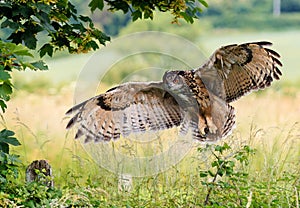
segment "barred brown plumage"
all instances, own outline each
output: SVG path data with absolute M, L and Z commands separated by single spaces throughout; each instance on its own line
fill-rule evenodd
M 67 129 L 78 124 L 78 129 L 75 138 L 85 136 L 85 141 L 108 141 L 112 139 L 118 139 L 121 135 L 125 137 L 132 133 L 163 130 L 179 126 L 181 135 L 191 130 L 193 138 L 204 142 L 217 140 L 229 135 L 235 124 L 235 117 L 234 108 L 229 103 L 254 90 L 264 89 L 269 86 L 274 79 L 278 79 L 282 75 L 277 66 L 283 66 L 279 60 L 280 56 L 277 52 L 265 47 L 271 45 L 269 41 L 229 45 L 217 50 L 204 65 L 194 70 L 180 71 L 169 71 L 164 74 L 162 82 L 130 82 L 117 86 L 70 109 L 66 114 L 76 113 L 67 125 Z

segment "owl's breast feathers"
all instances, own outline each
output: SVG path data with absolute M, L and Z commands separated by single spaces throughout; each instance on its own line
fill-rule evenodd
M 192 95 L 184 95 L 187 96 L 192 96 L 192 99 L 196 101 L 197 105 L 192 108 L 194 109 L 187 109 L 191 115 L 191 121 L 190 125 L 192 128 L 194 138 L 201 141 L 215 141 L 223 137 L 227 136 L 232 129 L 235 124 L 235 116 L 234 109 L 230 106 L 225 101 L 214 94 L 207 88 L 199 75 L 193 71 L 178 71 L 179 76 L 183 77 L 188 88 L 189 88 Z M 190 122 L 183 119 L 183 123 L 183 127 L 187 125 L 184 122 Z

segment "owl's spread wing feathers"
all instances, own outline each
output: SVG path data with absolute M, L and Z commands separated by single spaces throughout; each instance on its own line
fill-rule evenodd
M 127 83 L 111 89 L 105 93 L 92 98 L 70 109 L 67 113 L 75 113 L 75 115 L 68 123 L 67 128 L 71 128 L 74 124 L 78 124 L 78 129 L 75 138 L 78 138 L 84 135 L 86 136 L 85 143 L 91 140 L 98 141 L 108 141 L 112 139 L 118 139 L 120 135 L 127 136 L 131 133 L 142 132 L 149 130 L 157 131 L 181 125 L 181 115 L 180 108 L 175 99 L 167 92 L 162 87 L 162 83 L 158 82 L 151 82 L 149 83 Z
M 247 43 L 239 45 L 230 45 L 222 47 L 215 52 L 205 64 L 196 71 L 207 86 L 212 92 L 226 100 L 227 102 L 231 102 L 254 90 L 262 89 L 270 85 L 273 79 L 278 79 L 282 75 L 277 66 L 283 66 L 278 59 L 281 56 L 276 52 L 264 46 L 273 45 L 269 42 L 263 41 L 265 42 L 259 42 Z
M 218 128 L 217 132 L 213 134 L 209 133 L 204 136 L 198 131 L 201 124 L 199 120 L 202 115 L 198 113 L 192 113 L 169 93 L 162 88 L 162 83 L 158 82 L 152 82 L 148 83 L 127 83 L 111 89 L 105 93 L 92 98 L 71 108 L 66 114 L 75 114 L 67 124 L 67 128 L 70 128 L 76 124 L 78 130 L 74 138 L 85 137 L 85 142 L 94 141 L 108 141 L 112 139 L 118 139 L 121 135 L 125 137 L 132 133 L 141 133 L 147 131 L 157 131 L 179 126 L 181 135 L 186 135 L 190 130 L 193 138 L 202 141 L 212 142 L 228 135 L 235 123 L 235 118 L 234 109 L 223 100 L 216 96 L 211 95 L 213 121 Z
M 70 109 L 66 114 L 75 113 L 67 125 L 67 129 L 75 125 L 79 128 L 74 138 L 85 136 L 85 142 L 92 141 L 108 141 L 112 139 L 118 139 L 121 135 L 125 137 L 132 133 L 151 131 L 157 131 L 180 126 L 180 133 L 186 134 L 190 129 L 193 138 L 202 141 L 215 141 L 228 135 L 235 125 L 235 117 L 234 108 L 227 104 L 254 90 L 262 89 L 270 85 L 273 79 L 278 79 L 282 75 L 278 67 L 282 65 L 278 58 L 280 57 L 278 53 L 265 47 L 272 44 L 268 42 L 256 42 L 237 45 L 231 45 L 223 47 L 217 50 L 203 66 L 193 71 L 194 75 L 188 78 L 189 88 L 187 88 L 188 93 L 176 82 L 172 82 L 176 89 L 182 92 L 177 95 L 168 91 L 170 89 L 165 89 L 167 83 L 159 82 L 137 83 L 125 83 L 109 90 L 105 93 L 94 97 Z M 190 111 L 188 106 L 184 106 L 190 98 L 198 100 L 206 100 L 207 106 L 202 105 L 201 103 Z M 204 88 L 198 86 L 197 80 L 204 83 Z M 189 95 L 196 87 L 200 92 Z M 210 96 L 205 96 L 202 91 L 208 92 Z

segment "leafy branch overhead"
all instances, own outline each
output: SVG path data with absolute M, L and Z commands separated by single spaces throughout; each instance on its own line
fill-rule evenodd
M 99 30 L 95 28 L 93 22 L 89 17 L 78 15 L 74 5 L 67 1 L 61 0 L 35 1 L 37 0 L 28 1 L 16 0 L 14 1 L 5 1 L 0 3 L 0 19 L 4 20 L 1 25 L 1 28 L 10 28 L 11 32 L 10 36 L 6 38 L 16 44 L 23 43 L 30 49 L 36 49 L 37 45 L 37 33 L 46 32 L 50 40 L 39 49 L 40 55 L 42 57 L 47 54 L 47 55 L 52 56 L 55 50 L 61 50 L 66 48 L 71 53 L 81 53 L 86 52 L 92 49 L 95 50 L 99 48 L 97 41 L 101 44 L 103 44 L 111 39 Z
M 200 4 L 208 8 L 208 4 L 203 0 L 175 0 L 163 1 L 151 0 L 147 1 L 137 0 L 118 0 L 120 1 L 110 0 L 91 0 L 89 6 L 92 12 L 97 9 L 102 10 L 104 6 L 104 1 L 108 7 L 109 11 L 116 11 L 120 10 L 126 13 L 130 12 L 132 17 L 133 21 L 144 18 L 145 19 L 149 19 L 147 18 L 153 19 L 153 14 L 155 10 L 163 12 L 170 12 L 174 17 L 174 22 L 178 22 L 178 18 L 184 18 L 188 23 L 193 23 L 193 18 L 198 18 L 201 11 Z
M 23 43 L 30 49 L 36 49 L 37 45 L 37 34 L 46 32 L 50 40 L 42 46 L 39 51 L 41 57 L 47 55 L 52 56 L 56 50 L 68 49 L 69 53 L 82 53 L 98 49 L 100 44 L 104 45 L 111 38 L 95 27 L 92 21 L 89 17 L 78 14 L 76 8 L 70 1 L 60 0 L 46 0 L 42 1 L 34 0 L 29 1 L 20 0 L 0 1 L 0 20 L 3 20 L 0 28 L 9 28 L 11 32 L 7 39 L 16 44 Z M 96 9 L 102 10 L 106 4 L 109 11 L 115 11 L 120 10 L 126 13 L 130 12 L 133 21 L 144 18 L 148 18 L 153 19 L 153 14 L 155 10 L 165 12 L 169 11 L 174 17 L 174 22 L 178 22 L 178 18 L 183 18 L 188 22 L 193 23 L 193 18 L 197 18 L 201 10 L 200 5 L 208 6 L 204 0 L 192 0 L 156 1 L 152 0 L 150 1 L 104 0 L 91 0 L 89 7 L 93 13 Z

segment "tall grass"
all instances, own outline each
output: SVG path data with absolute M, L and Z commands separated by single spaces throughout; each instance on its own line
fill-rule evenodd
M 118 176 L 97 165 L 84 149 L 80 142 L 73 139 L 74 132 L 64 130 L 68 119 L 64 117 L 64 113 L 72 104 L 72 85 L 64 85 L 58 94 L 54 95 L 46 91 L 40 94 L 34 94 L 20 90 L 10 103 L 6 117 L 5 125 L 16 130 L 17 136 L 21 142 L 22 146 L 12 149 L 15 153 L 21 155 L 21 159 L 25 165 L 36 159 L 47 159 L 54 169 L 55 187 L 68 187 L 59 201 L 53 201 L 53 206 L 68 200 L 74 201 L 74 204 L 83 205 L 94 204 L 90 201 L 99 197 L 103 206 L 109 206 L 113 205 L 135 207 L 178 207 L 183 206 L 200 207 L 204 204 L 206 190 L 202 183 L 202 179 L 199 175 L 199 171 L 204 170 L 210 167 L 211 155 L 208 151 L 199 153 L 197 143 L 192 149 L 179 163 L 160 173 L 140 178 L 133 178 L 133 191 L 129 193 L 118 192 Z M 300 97 L 299 93 L 291 95 L 282 90 L 274 90 L 270 89 L 262 94 L 252 94 L 233 104 L 237 110 L 237 127 L 231 136 L 220 143 L 226 142 L 231 146 L 233 153 L 244 145 L 248 145 L 257 150 L 255 155 L 251 157 L 250 165 L 244 170 L 249 173 L 249 180 L 244 188 L 248 189 L 247 196 L 251 198 L 253 207 L 259 201 L 272 207 L 275 203 L 285 206 L 293 207 L 299 198 L 300 152 L 299 148 L 300 142 L 299 107 Z M 218 199 L 225 207 L 226 194 L 217 189 L 211 196 L 212 200 Z M 119 140 L 116 144 L 121 146 L 126 144 L 126 140 Z M 155 154 L 154 152 L 137 152 L 135 154 Z M 137 151 L 142 151 L 140 146 Z

